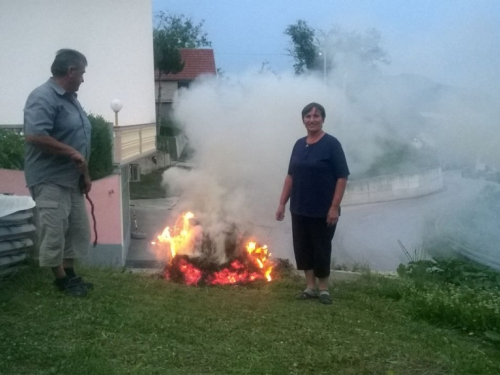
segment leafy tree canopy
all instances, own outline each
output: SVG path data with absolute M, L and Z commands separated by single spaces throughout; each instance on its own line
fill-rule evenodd
M 307 70 L 313 70 L 317 55 L 317 47 L 315 43 L 315 30 L 309 26 L 307 24 L 304 20 L 298 20 L 295 24 L 289 25 L 286 29 L 284 33 L 291 37 L 293 48 L 288 50 L 290 54 L 295 60 L 294 68 L 297 75 L 303 73 Z
M 204 22 L 203 20 L 196 25 L 191 19 L 182 15 L 173 15 L 162 12 L 158 12 L 155 16 L 155 23 L 153 32 L 155 69 L 159 70 L 160 74 L 177 73 L 182 71 L 184 65 L 178 48 L 197 48 L 207 46 L 211 46 L 211 42 L 207 39 L 207 33 L 202 30 Z
M 158 12 L 155 16 L 155 22 L 153 32 L 154 62 L 154 67 L 158 72 L 160 80 L 163 75 L 171 73 L 176 74 L 180 72 L 184 69 L 184 64 L 179 49 L 182 48 L 196 48 L 206 46 L 211 46 L 211 42 L 207 39 L 207 33 L 202 30 L 204 20 L 197 24 L 183 15 L 173 15 L 162 12 Z M 157 134 L 160 134 L 161 114 L 161 104 L 162 86 L 158 84 L 157 105 Z
M 388 54 L 382 47 L 382 40 L 381 33 L 375 29 L 370 29 L 362 33 L 355 31 L 344 31 L 340 27 L 335 26 L 327 32 L 323 31 L 316 31 L 303 20 L 299 20 L 294 24 L 288 26 L 284 33 L 291 37 L 291 41 L 293 48 L 288 50 L 290 54 L 295 60 L 294 66 L 296 74 L 301 74 L 307 71 L 323 70 L 323 64 L 326 63 L 326 70 L 332 70 L 337 68 L 343 63 L 347 66 L 354 64 L 360 64 L 372 68 L 376 68 L 383 64 L 389 64 Z M 326 50 L 326 56 L 320 56 L 319 52 L 325 53 Z

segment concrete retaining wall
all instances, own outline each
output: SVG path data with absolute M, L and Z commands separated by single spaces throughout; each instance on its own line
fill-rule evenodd
M 423 170 L 413 173 L 406 173 L 382 176 L 373 178 L 348 182 L 344 198 L 342 202 L 343 205 L 352 205 L 372 203 L 411 198 L 430 194 L 439 191 L 443 188 L 443 181 L 441 167 L 431 169 Z

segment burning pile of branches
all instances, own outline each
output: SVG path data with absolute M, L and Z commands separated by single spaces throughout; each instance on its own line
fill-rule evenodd
M 266 245 L 260 246 L 255 241 L 250 241 L 240 234 L 235 226 L 225 232 L 223 237 L 225 253 L 223 262 L 221 262 L 216 250 L 217 241 L 208 234 L 203 232 L 203 228 L 190 211 L 181 215 L 172 230 L 167 226 L 162 234 L 158 236 L 158 241 L 152 243 L 163 251 L 169 251 L 170 259 L 164 269 L 164 275 L 166 279 L 190 285 L 210 285 L 243 284 L 259 280 L 271 281 L 271 274 L 273 266 L 270 260 L 270 254 Z

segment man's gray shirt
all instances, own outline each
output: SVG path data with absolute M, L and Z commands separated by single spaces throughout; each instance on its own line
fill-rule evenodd
M 60 142 L 70 146 L 79 152 L 88 160 L 90 155 L 91 125 L 80 104 L 77 99 L 75 94 L 68 93 L 51 78 L 47 82 L 32 91 L 27 100 L 24 110 L 24 135 L 50 136 Z M 44 182 L 77 189 L 80 175 L 76 165 L 69 156 L 56 155 L 45 152 L 34 146 L 26 143 L 25 152 L 25 176 L 28 188 Z

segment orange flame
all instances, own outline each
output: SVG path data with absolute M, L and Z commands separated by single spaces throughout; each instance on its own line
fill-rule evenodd
M 271 275 L 272 269 L 272 265 L 269 265 L 269 261 L 268 258 L 270 255 L 268 252 L 267 244 L 261 247 L 256 247 L 256 242 L 250 242 L 246 245 L 246 249 L 251 258 L 256 264 L 258 267 L 264 271 L 264 275 L 267 280 L 270 281 L 272 280 Z
M 180 249 L 184 249 L 189 245 L 191 241 L 190 230 L 190 225 L 189 220 L 195 217 L 191 211 L 181 215 L 182 223 L 182 228 L 179 234 L 172 237 L 169 227 L 166 227 L 162 233 L 162 234 L 157 237 L 159 244 L 170 244 L 171 259 L 175 257 Z M 154 245 L 157 243 L 153 242 L 151 243 Z
M 245 246 L 248 256 L 249 261 L 253 263 L 260 272 L 251 272 L 246 265 L 236 259 L 227 267 L 206 277 L 205 281 L 210 285 L 221 284 L 232 284 L 253 281 L 260 279 L 264 279 L 268 281 L 273 280 L 271 275 L 273 267 L 272 263 L 269 259 L 271 255 L 268 250 L 267 246 L 257 246 L 256 242 L 250 241 Z M 172 264 L 174 258 L 181 253 L 186 253 L 193 245 L 194 236 L 190 220 L 196 217 L 192 212 L 186 212 L 180 216 L 176 223 L 172 232 L 167 226 L 157 238 L 158 242 L 152 242 L 153 245 L 160 244 L 168 244 L 170 249 L 171 256 L 170 261 Z M 203 276 L 203 271 L 196 267 L 187 260 L 183 259 L 179 259 L 178 267 L 184 276 L 185 283 L 189 285 L 195 285 L 200 281 Z

